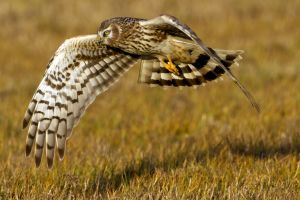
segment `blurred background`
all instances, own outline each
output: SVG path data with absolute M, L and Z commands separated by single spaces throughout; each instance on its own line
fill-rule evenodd
M 176 0 L 117 0 L 107 1 L 99 0 L 75 1 L 45 0 L 1 0 L 0 5 L 0 170 L 0 181 L 5 180 L 0 191 L 9 191 L 17 195 L 27 190 L 31 192 L 38 191 L 46 193 L 52 183 L 60 183 L 43 166 L 41 170 L 47 175 L 35 174 L 33 158 L 24 159 L 24 150 L 26 131 L 21 129 L 23 115 L 32 96 L 42 77 L 49 59 L 65 39 L 79 35 L 94 34 L 102 20 L 117 16 L 128 16 L 142 18 L 152 18 L 162 14 L 174 15 L 193 29 L 208 46 L 223 49 L 245 49 L 244 59 L 240 63 L 240 67 L 233 70 L 242 83 L 251 91 L 262 107 L 262 113 L 258 116 L 243 95 L 227 77 L 224 81 L 209 84 L 196 90 L 187 88 L 183 90 L 174 89 L 150 88 L 137 84 L 138 65 L 109 90 L 95 100 L 75 130 L 67 146 L 66 159 L 62 162 L 55 162 L 54 173 L 63 174 L 73 169 L 70 176 L 79 177 L 78 185 L 86 183 L 92 192 L 93 186 L 89 181 L 94 179 L 96 185 L 100 184 L 89 171 L 81 174 L 80 166 L 96 169 L 105 175 L 106 166 L 111 166 L 122 174 L 130 162 L 135 170 L 139 163 L 148 159 L 154 169 L 164 166 L 172 166 L 174 162 L 181 166 L 186 158 L 194 161 L 203 152 L 213 154 L 218 143 L 224 145 L 216 153 L 221 157 L 223 151 L 235 155 L 252 155 L 255 163 L 256 156 L 300 154 L 299 128 L 300 120 L 300 81 L 298 77 L 300 70 L 300 0 L 263 0 L 244 1 L 238 0 L 192 0 L 188 1 Z M 34 190 L 18 188 L 9 189 L 14 183 L 28 183 L 26 177 L 33 174 L 42 182 L 38 185 L 32 182 Z M 99 192 L 124 190 L 129 185 L 114 187 L 110 187 L 116 177 L 109 177 Z M 279 164 L 273 161 L 274 173 L 268 178 L 276 176 Z M 293 166 L 298 166 L 294 156 L 286 160 Z M 232 163 L 225 155 L 223 167 L 227 164 L 229 169 Z M 41 181 L 42 177 L 50 184 Z M 253 180 L 253 185 L 260 184 Z M 185 185 L 183 191 L 190 187 Z M 257 170 L 258 175 L 264 172 Z M 16 179 L 12 174 L 18 174 Z

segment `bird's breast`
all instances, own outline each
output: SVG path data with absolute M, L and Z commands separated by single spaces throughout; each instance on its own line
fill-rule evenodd
M 161 52 L 159 48 L 156 48 L 166 39 L 166 35 L 161 32 L 161 31 L 157 30 L 149 29 L 138 27 L 136 27 L 136 28 L 132 30 L 123 37 L 119 44 L 121 49 L 129 53 L 140 55 L 148 55 L 146 56 L 153 55 Z
M 179 63 L 192 63 L 197 59 L 199 55 L 202 51 L 193 41 L 187 39 L 179 38 L 181 37 L 168 36 L 165 40 L 160 43 L 156 48 L 160 50 L 160 55 L 165 57 L 170 56 L 170 57 L 173 61 L 177 61 Z
M 182 63 L 193 63 L 197 58 L 201 51 L 197 45 L 195 45 L 193 41 L 179 37 L 169 35 L 159 30 L 153 29 L 148 29 L 139 27 L 133 30 L 132 30 L 125 35 L 119 43 L 119 48 L 126 52 L 137 55 L 145 56 L 162 57 L 167 58 L 167 55 L 171 57 L 173 61 L 176 61 Z

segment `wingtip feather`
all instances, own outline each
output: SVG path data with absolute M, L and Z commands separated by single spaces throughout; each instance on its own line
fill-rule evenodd
M 63 148 L 58 148 L 59 159 L 61 162 L 64 158 L 64 155 L 65 149 Z
M 25 154 L 26 158 L 27 157 L 30 155 L 32 148 L 32 146 L 28 145 L 26 145 Z
M 37 156 L 35 156 L 35 162 L 36 168 L 39 168 L 41 161 L 41 157 Z
M 22 129 L 25 129 L 28 125 L 28 121 L 25 119 L 23 119 L 22 125 Z
M 47 157 L 47 163 L 48 169 L 52 169 L 53 167 L 53 158 L 49 157 Z

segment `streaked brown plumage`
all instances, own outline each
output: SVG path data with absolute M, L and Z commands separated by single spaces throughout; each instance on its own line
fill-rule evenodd
M 258 106 L 249 92 L 241 85 L 230 71 L 230 67 L 239 61 L 243 52 L 239 50 L 235 51 L 211 49 L 206 47 L 191 29 L 171 16 L 164 15 L 150 20 L 124 17 L 114 18 L 102 22 L 98 31 L 98 35 L 92 35 L 76 37 L 65 41 L 59 48 L 49 63 L 43 78 L 26 111 L 23 123 L 23 128 L 29 126 L 26 144 L 26 156 L 30 154 L 33 145 L 35 144 L 35 160 L 36 166 L 40 165 L 44 146 L 46 146 L 47 163 L 49 168 L 53 167 L 54 149 L 58 149 L 59 158 L 63 159 L 67 139 L 70 137 L 72 131 L 87 108 L 94 100 L 97 95 L 107 90 L 122 75 L 140 59 L 142 60 L 141 68 L 139 76 L 139 82 L 151 85 L 168 86 L 198 86 L 215 79 L 226 73 L 242 90 L 249 99 L 254 107 L 259 110 Z

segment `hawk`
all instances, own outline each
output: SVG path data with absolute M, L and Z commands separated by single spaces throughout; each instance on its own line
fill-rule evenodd
M 101 23 L 97 34 L 76 37 L 66 40 L 58 49 L 50 60 L 45 73 L 27 109 L 23 122 L 23 128 L 29 126 L 26 144 L 26 156 L 29 156 L 35 143 L 35 162 L 37 167 L 40 165 L 44 146 L 46 146 L 47 165 L 50 169 L 53 165 L 54 154 L 57 147 L 59 159 L 63 159 L 66 146 L 66 140 L 70 137 L 72 130 L 77 124 L 87 108 L 99 94 L 104 92 L 138 61 L 142 59 L 138 81 L 145 84 L 163 86 L 199 86 L 227 74 L 249 99 L 254 108 L 259 109 L 258 105 L 252 96 L 230 71 L 230 67 L 241 59 L 242 50 L 223 50 L 208 48 L 203 43 L 191 29 L 173 16 L 163 15 L 149 20 L 126 17 L 118 17 L 106 20 Z

